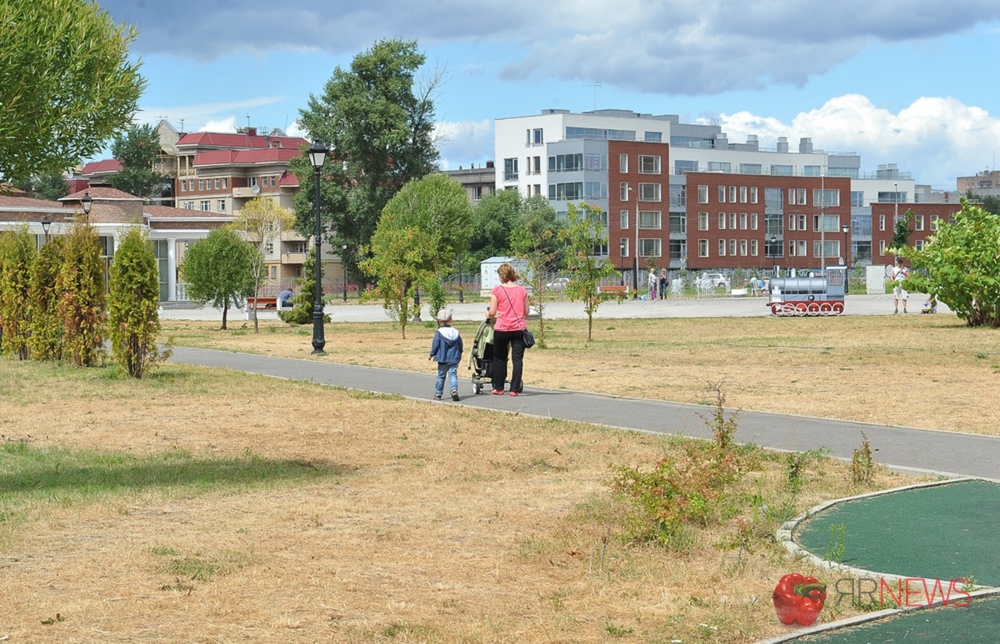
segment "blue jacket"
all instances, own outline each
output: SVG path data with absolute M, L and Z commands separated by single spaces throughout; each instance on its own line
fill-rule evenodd
M 430 352 L 430 356 L 438 363 L 457 364 L 461 362 L 463 350 L 463 341 L 458 330 L 450 326 L 446 325 L 438 328 L 434 336 Z

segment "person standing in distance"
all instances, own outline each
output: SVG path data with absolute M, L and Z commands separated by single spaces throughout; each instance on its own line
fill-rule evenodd
M 463 349 L 463 340 L 458 330 L 451 326 L 452 320 L 452 309 L 443 308 L 438 311 L 437 316 L 438 328 L 434 336 L 428 359 L 438 362 L 438 371 L 435 386 L 435 399 L 441 401 L 446 377 L 449 383 L 452 400 L 459 401 L 457 369 L 462 357 Z
M 529 307 L 527 290 L 518 283 L 519 277 L 510 263 L 502 263 L 498 269 L 498 273 L 501 283 L 492 289 L 490 307 L 486 317 L 495 320 L 494 329 L 494 344 L 492 378 L 492 395 L 503 395 L 507 372 L 507 360 L 509 350 L 511 354 L 512 366 L 510 382 L 510 396 L 518 396 L 522 391 L 523 358 L 525 350 L 523 331 L 527 329 L 527 316 Z
M 891 270 L 890 276 L 894 286 L 893 292 L 894 296 L 894 314 L 899 314 L 899 303 L 902 299 L 903 309 L 903 314 L 907 314 L 907 306 L 908 292 L 902 287 L 902 283 L 909 274 L 909 269 L 903 266 L 904 259 L 897 256 L 895 265 Z

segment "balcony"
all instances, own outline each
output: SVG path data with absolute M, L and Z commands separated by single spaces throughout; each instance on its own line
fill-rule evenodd
M 243 198 L 250 199 L 258 196 L 259 192 L 254 192 L 252 187 L 233 187 L 232 194 L 233 198 Z
M 287 252 L 285 253 L 281 253 L 281 264 L 304 264 L 308 255 L 304 252 Z

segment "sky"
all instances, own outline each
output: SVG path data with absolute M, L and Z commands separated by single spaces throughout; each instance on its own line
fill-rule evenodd
M 581 112 L 596 109 L 622 109 L 651 114 L 678 114 L 683 122 L 718 124 L 734 143 L 756 133 L 763 148 L 773 148 L 781 135 L 795 146 L 800 137 L 811 137 L 815 149 L 861 154 L 863 172 L 874 173 L 879 164 L 895 163 L 919 183 L 954 191 L 957 177 L 995 169 L 1000 140 L 1000 90 L 991 65 L 1000 49 L 1000 3 L 995 0 L 699 0 L 508 0 L 494 4 L 461 0 L 289 0 L 97 0 L 116 22 L 135 25 L 139 33 L 130 50 L 147 82 L 136 121 L 155 123 L 164 117 L 182 131 L 232 131 L 246 125 L 308 136 L 296 122 L 311 96 L 319 96 L 336 68 L 349 69 L 352 59 L 383 38 L 414 39 L 427 60 L 417 77 L 444 74 L 435 98 L 438 142 L 442 169 L 479 166 L 494 158 L 493 119 L 534 115 L 549 107 Z

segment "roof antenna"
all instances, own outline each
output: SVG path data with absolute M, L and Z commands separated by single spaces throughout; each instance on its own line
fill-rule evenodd
M 594 88 L 594 111 L 598 110 L 597 109 L 597 89 L 601 87 L 601 83 L 597 81 L 586 85 Z

